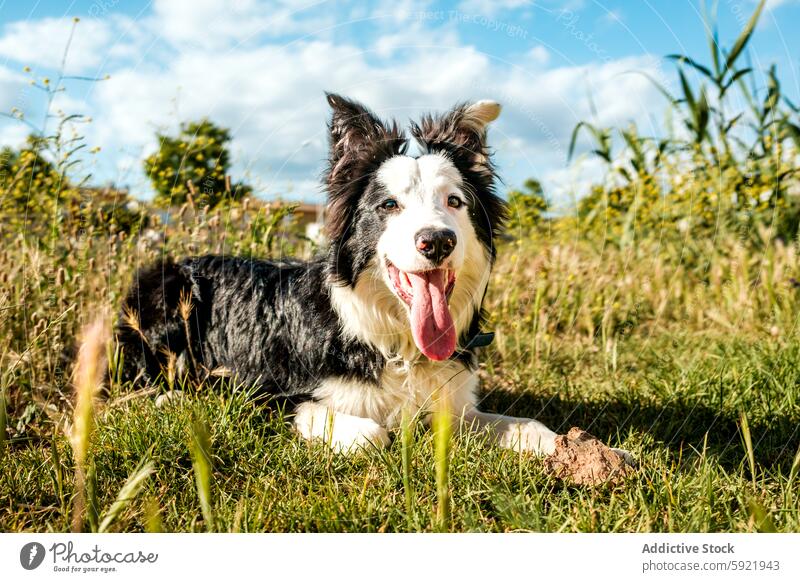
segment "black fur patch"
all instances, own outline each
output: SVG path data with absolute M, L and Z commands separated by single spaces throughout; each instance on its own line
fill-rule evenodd
M 168 351 L 183 359 L 193 376 L 202 377 L 217 369 L 225 368 L 234 372 L 237 382 L 256 387 L 263 394 L 286 397 L 308 394 L 326 377 L 352 378 L 377 384 L 385 362 L 379 351 L 341 334 L 339 318 L 331 306 L 322 260 L 309 263 L 273 262 L 205 255 L 175 263 L 168 261 L 139 271 L 123 304 L 123 311 L 138 313 L 138 331 L 122 318 L 116 329 L 124 354 L 123 378 L 130 380 L 141 374 L 146 379 L 155 379 L 167 365 Z M 179 303 L 182 297 L 191 297 L 191 309 L 185 321 Z

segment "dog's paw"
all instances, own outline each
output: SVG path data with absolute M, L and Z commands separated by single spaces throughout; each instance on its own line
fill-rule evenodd
M 348 453 L 363 449 L 374 447 L 381 448 L 389 444 L 389 435 L 387 430 L 372 419 L 332 412 L 326 408 L 312 403 L 308 403 L 298 407 L 295 417 L 294 424 L 295 429 L 300 436 L 307 440 L 322 440 L 336 452 L 341 453 Z
M 627 465 L 634 468 L 638 466 L 638 464 L 636 460 L 631 453 L 623 449 L 615 448 L 610 449 L 624 460 Z
M 557 435 L 540 422 L 535 420 L 527 420 L 529 421 L 514 423 L 510 424 L 500 437 L 500 445 L 505 448 L 509 448 L 517 451 L 528 452 L 538 455 L 547 455 L 553 453 L 555 449 L 555 438 Z
M 184 396 L 183 391 L 177 390 L 172 390 L 158 396 L 155 401 L 155 405 L 157 408 L 161 408 L 178 403 Z
M 371 419 L 361 418 L 356 418 L 354 423 L 352 417 L 334 428 L 328 443 L 335 452 L 342 453 L 351 453 L 361 449 L 368 449 L 372 447 L 383 448 L 389 444 L 390 440 L 388 432 L 385 428 Z

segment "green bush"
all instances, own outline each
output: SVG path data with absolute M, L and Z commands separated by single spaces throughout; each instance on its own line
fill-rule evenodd
M 216 125 L 207 119 L 201 121 L 182 124 L 178 136 L 174 137 L 158 133 L 159 150 L 144 161 L 144 169 L 151 181 L 156 194 L 156 202 L 162 205 L 183 204 L 191 195 L 195 202 L 205 205 L 215 206 L 223 200 L 240 199 L 250 193 L 251 188 L 242 184 L 230 185 L 226 179 L 230 168 L 230 159 L 228 147 L 231 138 L 228 130 Z
M 0 210 L 4 215 L 51 214 L 60 197 L 71 195 L 69 183 L 42 154 L 42 140 L 30 135 L 26 146 L 17 151 L 5 146 L 0 152 L 0 191 L 3 195 L 0 199 Z

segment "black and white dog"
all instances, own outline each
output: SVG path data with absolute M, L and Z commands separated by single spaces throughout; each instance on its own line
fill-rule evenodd
M 117 333 L 124 355 L 124 377 L 154 379 L 165 366 L 170 351 L 190 374 L 225 367 L 244 385 L 254 385 L 265 395 L 284 399 L 293 405 L 295 430 L 305 439 L 321 439 L 338 451 L 386 445 L 404 410 L 425 415 L 441 406 L 471 429 L 486 431 L 502 446 L 537 453 L 553 452 L 555 433 L 538 421 L 478 411 L 476 404 L 477 381 L 475 348 L 481 338 L 482 306 L 506 212 L 505 204 L 494 192 L 495 174 L 486 141 L 487 125 L 499 116 L 500 104 L 490 101 L 461 105 L 441 116 L 427 116 L 410 129 L 422 152 L 417 158 L 406 154 L 408 141 L 396 123 L 386 124 L 361 105 L 337 95 L 327 95 L 332 111 L 327 189 L 326 229 L 330 244 L 325 254 L 309 262 L 273 262 L 217 256 L 205 256 L 158 264 L 139 272 L 125 301 Z M 130 326 L 131 312 L 139 319 Z

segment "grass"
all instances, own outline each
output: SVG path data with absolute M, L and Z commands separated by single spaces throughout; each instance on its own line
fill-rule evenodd
M 725 251 L 709 249 L 710 270 L 690 270 L 679 254 L 651 254 L 644 244 L 632 255 L 627 251 L 533 240 L 504 246 L 489 299 L 497 340 L 482 357 L 483 405 L 488 410 L 538 418 L 561 433 L 576 425 L 636 454 L 642 468 L 624 487 L 585 489 L 564 485 L 545 473 L 541 459 L 492 447 L 480 436 L 428 430 L 410 418 L 386 451 L 369 450 L 345 457 L 296 438 L 281 412 L 249 401 L 243 391 L 189 387 L 190 396 L 156 408 L 154 395 L 114 384 L 108 401 L 96 410 L 86 438 L 86 509 L 79 508 L 83 477 L 76 478 L 74 449 L 64 430 L 72 414 L 70 376 L 59 355 L 97 304 L 113 305 L 137 261 L 159 252 L 113 235 L 105 239 L 99 238 L 67 255 L 23 245 L 2 252 L 11 274 L 0 289 L 3 347 L 2 374 L 8 429 L 0 472 L 0 531 L 69 531 L 77 518 L 86 530 L 124 531 L 800 531 L 800 339 L 796 332 L 798 293 L 790 279 L 799 270 L 793 245 L 755 254 L 732 245 Z M 219 239 L 211 229 L 204 236 L 185 239 L 197 248 Z M 168 243 L 180 254 L 180 231 Z M 196 225 L 175 226 L 196 233 Z
M 798 481 L 792 471 L 797 422 L 798 347 L 783 356 L 771 347 L 721 344 L 706 346 L 709 358 L 690 366 L 682 382 L 676 383 L 676 363 L 665 363 L 653 345 L 636 366 L 623 349 L 624 371 L 609 379 L 601 362 L 583 362 L 579 373 L 566 382 L 560 367 L 545 366 L 535 384 L 519 390 L 495 389 L 486 396 L 492 407 L 526 414 L 542 412 L 539 417 L 562 430 L 575 423 L 636 452 L 643 468 L 626 486 L 613 489 L 580 489 L 564 486 L 544 473 L 540 460 L 491 447 L 474 436 L 456 436 L 449 461 L 450 530 L 456 531 L 751 531 L 760 524 L 752 505 L 756 500 L 780 531 L 798 531 Z M 401 438 L 385 452 L 369 451 L 353 456 L 340 456 L 296 439 L 279 414 L 251 404 L 242 395 L 227 398 L 211 392 L 180 401 L 168 409 L 156 408 L 151 398 L 143 397 L 107 411 L 98 425 L 93 453 L 100 507 L 114 507 L 118 489 L 141 468 L 142 459 L 150 459 L 153 473 L 136 499 L 116 513 L 115 530 L 145 530 L 148 499 L 158 499 L 165 531 L 428 531 L 442 528 L 432 432 L 420 430 L 413 442 L 407 474 L 403 471 Z M 66 441 L 57 438 L 58 457 L 48 445 L 15 447 L 2 471 L 2 530 L 68 530 L 70 518 L 55 486 L 54 471 L 69 471 L 70 450 Z M 203 486 L 190 446 L 197 416 L 211 426 L 207 477 Z M 748 409 L 755 457 L 754 472 L 741 443 L 737 410 Z M 686 342 L 684 357 L 692 361 L 699 346 Z M 405 500 L 406 481 L 415 495 L 411 506 Z

